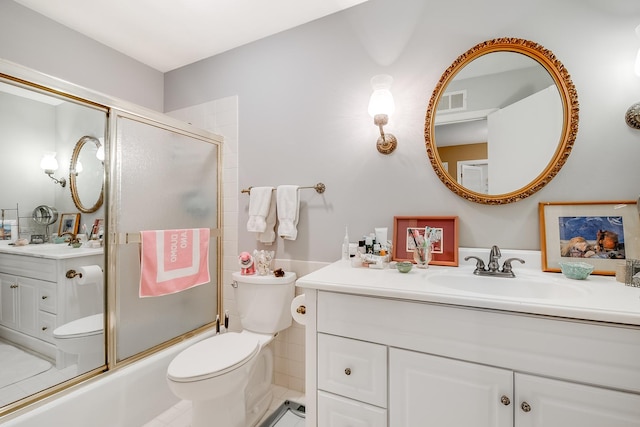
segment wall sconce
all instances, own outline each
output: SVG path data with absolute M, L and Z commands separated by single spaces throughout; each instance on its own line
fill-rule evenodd
M 639 102 L 632 105 L 626 112 L 625 116 L 625 120 L 628 126 L 635 129 L 640 129 L 640 102 Z M 636 57 L 635 64 L 635 73 L 640 79 L 640 49 L 639 49 Z M 640 40 L 640 25 L 638 25 L 634 31 Z
M 63 189 L 66 185 L 66 179 L 62 177 L 63 178 L 57 179 L 51 175 L 58 169 L 58 163 L 55 157 L 57 153 L 53 152 L 46 152 L 43 157 L 40 163 L 40 167 L 44 170 L 44 173 L 48 175 L 55 183 L 60 184 Z
M 393 81 L 392 77 L 388 75 L 376 75 L 371 80 L 371 84 L 373 88 L 373 92 L 370 99 L 368 107 L 368 112 L 374 119 L 374 124 L 378 126 L 380 131 L 380 136 L 377 141 L 377 150 L 383 154 L 390 154 L 397 148 L 397 140 L 395 136 L 389 133 L 384 132 L 383 126 L 388 124 L 389 116 L 395 111 L 395 106 L 392 95 L 390 91 L 390 87 Z

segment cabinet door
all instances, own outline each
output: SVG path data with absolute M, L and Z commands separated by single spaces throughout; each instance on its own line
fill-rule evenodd
M 17 293 L 17 282 L 16 277 L 5 274 L 0 274 L 0 324 L 12 328 L 17 328 L 17 320 L 16 313 L 17 309 L 16 305 Z
M 511 371 L 409 351 L 391 348 L 389 352 L 389 426 L 395 427 L 453 426 L 458 427 L 513 427 L 513 406 L 512 402 L 513 375 Z
M 39 335 L 40 331 L 38 329 L 38 300 L 39 288 L 41 281 L 27 278 L 19 277 L 17 281 L 18 287 L 18 329 L 23 332 L 35 337 Z
M 515 418 L 517 427 L 565 427 L 569 426 L 592 427 L 640 427 L 640 395 L 616 391 L 522 374 L 515 374 L 516 398 Z

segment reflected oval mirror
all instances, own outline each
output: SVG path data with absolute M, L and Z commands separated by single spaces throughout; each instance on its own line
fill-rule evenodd
M 501 38 L 482 42 L 458 57 L 442 76 L 434 90 L 427 109 L 425 125 L 425 140 L 428 157 L 437 176 L 451 191 L 468 200 L 484 204 L 504 204 L 519 201 L 539 191 L 559 172 L 569 155 L 577 135 L 579 110 L 576 90 L 567 71 L 552 52 L 533 42 L 514 38 Z
M 83 136 L 75 145 L 72 156 L 70 166 L 70 185 L 71 195 L 74 203 L 79 210 L 84 213 L 91 213 L 96 211 L 102 206 L 104 194 L 104 167 L 102 159 L 99 158 L 98 152 L 102 145 L 98 139 L 90 136 Z

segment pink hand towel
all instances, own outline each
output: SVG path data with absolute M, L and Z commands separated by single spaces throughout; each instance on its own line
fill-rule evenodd
M 175 293 L 210 282 L 209 266 L 208 259 L 210 229 L 204 228 L 200 229 L 189 229 L 141 231 L 141 276 L 139 293 L 140 297 L 146 297 L 166 295 Z

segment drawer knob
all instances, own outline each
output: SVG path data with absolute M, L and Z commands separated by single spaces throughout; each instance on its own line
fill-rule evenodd
M 530 412 L 532 408 L 531 407 L 526 401 L 524 402 L 522 402 L 521 407 L 522 411 L 526 412 Z
M 506 406 L 510 405 L 510 400 L 507 396 L 503 395 L 502 397 L 501 395 L 501 400 L 500 400 L 502 404 Z
M 11 284 L 10 287 L 12 289 L 18 288 L 18 285 L 16 284 Z
M 45 300 L 49 297 L 47 295 L 43 295 L 41 298 L 43 300 Z
M 351 375 L 351 370 L 350 368 L 346 368 L 345 371 L 344 371 L 347 376 Z
M 49 328 L 46 326 L 44 326 L 41 328 L 43 332 L 44 331 L 45 331 Z

